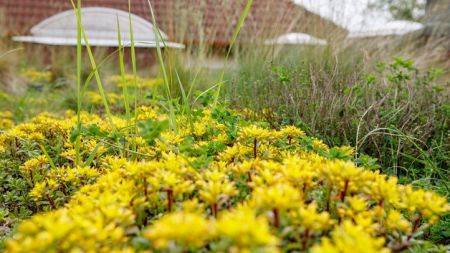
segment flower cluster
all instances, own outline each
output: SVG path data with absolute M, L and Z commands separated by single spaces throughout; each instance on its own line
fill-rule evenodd
M 53 79 L 53 75 L 52 72 L 48 71 L 40 71 L 33 68 L 26 68 L 21 71 L 21 75 L 25 78 L 32 83 L 45 82 L 49 82 Z
M 91 104 L 95 106 L 99 106 L 103 105 L 103 103 L 102 96 L 97 92 L 89 91 L 85 93 L 89 104 Z M 113 92 L 110 92 L 106 94 L 105 95 L 109 104 L 114 105 L 120 102 L 122 98 L 121 96 Z
M 423 229 L 450 211 L 446 198 L 431 192 L 396 183 L 397 179 L 356 165 L 352 159 L 353 149 L 349 147 L 329 147 L 319 140 L 307 137 L 303 131 L 294 126 L 286 126 L 280 129 L 270 129 L 262 122 L 248 122 L 233 112 L 207 109 L 199 110 L 191 118 L 179 114 L 176 119 L 177 129 L 165 128 L 157 122 L 168 117 L 155 106 L 138 108 L 138 119 L 142 122 L 139 136 L 127 136 L 127 123 L 119 117 L 113 119 L 115 129 L 99 117 L 91 114 L 82 114 L 83 124 L 94 124 L 98 127 L 85 128 L 86 135 L 80 136 L 82 159 L 90 162 L 83 164 L 75 164 L 75 144 L 69 140 L 77 118 L 59 120 L 50 115 L 41 115 L 29 122 L 17 125 L 0 136 L 0 144 L 6 147 L 3 153 L 11 154 L 15 149 L 15 138 L 22 138 L 45 146 L 59 139 L 65 155 L 52 163 L 48 154 L 35 155 L 22 163 L 21 170 L 33 185 L 29 194 L 38 203 L 46 203 L 48 212 L 39 213 L 21 223 L 13 237 L 6 242 L 8 252 L 134 252 L 138 251 L 181 252 L 211 251 L 218 252 L 272 252 L 291 251 L 332 252 L 388 252 L 413 246 Z M 110 137 L 103 134 L 118 131 Z
M 12 128 L 14 125 L 14 123 L 12 119 L 13 118 L 13 114 L 11 112 L 7 111 L 3 112 L 0 112 L 0 130 Z
M 131 87 L 135 87 L 135 83 L 138 88 L 154 88 L 160 86 L 164 83 L 164 80 L 159 78 L 155 79 L 144 79 L 140 77 L 136 77 L 133 75 L 126 75 L 123 77 L 118 75 L 116 76 L 112 76 L 109 81 L 114 84 L 118 87 L 125 87 L 123 86 Z

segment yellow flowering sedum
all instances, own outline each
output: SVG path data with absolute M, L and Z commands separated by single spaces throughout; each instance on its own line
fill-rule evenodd
M 40 71 L 33 68 L 26 68 L 21 71 L 21 75 L 29 81 L 34 83 L 35 82 L 49 82 L 52 80 L 53 76 L 52 72 L 48 71 Z
M 283 127 L 280 131 L 281 136 L 287 140 L 288 142 L 288 144 L 292 144 L 292 141 L 298 138 L 304 137 L 305 136 L 305 132 L 298 128 L 293 126 L 285 126 L 287 127 Z
M 320 244 L 313 247 L 312 253 L 345 253 L 349 252 L 360 253 L 388 253 L 391 251 L 384 247 L 384 238 L 379 238 L 373 237 L 370 235 L 361 227 L 353 224 L 349 221 L 345 221 L 332 232 L 331 239 L 325 238 Z
M 277 247 L 278 242 L 277 238 L 270 233 L 269 225 L 266 219 L 260 216 L 256 216 L 252 208 L 245 206 L 239 206 L 236 210 L 225 213 L 219 218 L 216 224 L 216 232 L 218 237 L 228 242 L 228 247 L 235 252 L 249 252 L 253 251 L 260 252 L 278 252 Z
M 307 206 L 303 206 L 293 210 L 289 214 L 289 220 L 297 227 L 314 232 L 318 232 L 329 229 L 335 223 L 331 218 L 330 214 L 326 212 L 318 212 L 318 208 L 316 203 L 313 203 Z
M 169 249 L 177 246 L 186 249 L 193 247 L 196 248 L 202 247 L 211 237 L 212 224 L 199 214 L 195 213 L 180 212 L 176 212 L 163 217 L 144 232 L 145 237 L 151 240 L 156 249 Z
M 199 198 L 204 201 L 210 205 L 214 214 L 216 214 L 221 203 L 227 201 L 231 197 L 238 193 L 233 183 L 228 180 L 225 174 L 217 170 L 213 170 L 205 172 L 205 173 L 202 179 L 197 182 L 200 190 L 199 193 Z
M 275 208 L 280 209 L 286 209 L 294 207 L 298 205 L 302 202 L 301 195 L 299 190 L 287 184 L 280 183 L 269 187 L 259 187 L 254 190 L 253 195 L 252 202 L 255 207 L 265 209 L 271 210 Z
M 108 80 L 111 82 L 121 88 L 121 87 L 125 86 L 134 88 L 136 83 L 137 88 L 154 88 L 160 86 L 164 84 L 164 80 L 159 78 L 155 79 L 145 79 L 140 77 L 136 77 L 133 75 L 126 74 L 124 77 L 117 75 L 118 76 L 113 76 Z
M 8 252 L 257 252 L 303 251 L 316 253 L 327 252 L 389 252 L 399 246 L 413 247 L 423 229 L 450 211 L 446 197 L 407 185 L 399 185 L 396 178 L 356 166 L 351 157 L 354 151 L 351 147 L 330 148 L 320 140 L 308 138 L 302 130 L 293 126 L 286 126 L 278 130 L 264 128 L 264 122 L 253 123 L 243 120 L 236 112 L 227 112 L 225 116 L 210 109 L 197 111 L 191 119 L 185 115 L 174 115 L 177 129 L 163 128 L 151 139 L 146 135 L 134 135 L 135 130 L 126 118 L 118 116 L 111 117 L 115 127 L 98 115 L 82 112 L 80 116 L 83 128 L 79 137 L 80 163 L 77 163 L 76 144 L 73 140 L 77 118 L 74 112 L 66 112 L 64 119 L 46 113 L 0 132 L 0 157 L 18 165 L 18 174 L 25 179 L 29 189 L 27 195 L 36 209 L 31 218 L 21 223 L 16 232 L 6 243 Z M 139 107 L 133 113 L 140 124 L 152 129 L 154 122 L 163 121 L 169 118 L 157 105 L 151 104 Z M 25 146 L 37 147 L 29 156 L 17 151 Z M 330 158 L 330 153 L 336 151 L 347 158 Z M 226 121 L 222 118 L 230 116 L 233 120 Z M 42 149 L 50 153 L 51 161 Z

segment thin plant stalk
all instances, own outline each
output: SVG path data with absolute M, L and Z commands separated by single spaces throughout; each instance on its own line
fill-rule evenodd
M 81 46 L 81 39 L 83 39 L 85 44 L 85 45 L 92 68 L 95 70 L 95 77 L 98 89 L 102 99 L 103 105 L 104 105 L 108 120 L 113 130 L 116 130 L 115 127 L 113 120 L 112 114 L 110 110 L 103 86 L 94 56 L 91 49 L 89 45 L 88 39 L 85 33 L 81 20 L 81 7 L 79 8 L 75 7 L 73 0 L 71 0 L 72 5 L 74 9 L 78 9 L 78 11 L 76 11 L 77 21 L 78 19 L 77 29 L 81 31 L 80 32 L 81 37 L 78 42 L 77 45 Z M 80 70 L 80 88 L 81 86 L 81 68 Z M 81 52 L 79 57 L 81 58 Z M 81 102 L 81 96 L 80 98 L 80 104 Z M 81 0 L 77 1 L 81 2 Z M 81 62 L 80 65 L 81 67 Z
M 248 1 L 241 15 L 237 25 L 234 31 L 234 33 L 227 54 L 225 58 L 225 64 L 223 69 L 222 70 L 218 84 L 220 84 L 218 86 L 215 94 L 213 107 L 215 108 L 217 105 L 224 79 L 225 71 L 227 67 L 228 59 L 235 44 L 238 36 L 251 9 L 254 0 L 248 0 Z
M 131 125 L 130 124 L 129 121 L 131 117 L 130 115 L 129 94 L 126 82 L 125 74 L 124 53 L 124 48 L 122 44 L 121 34 L 120 30 L 120 26 L 118 18 L 117 19 L 118 36 L 119 56 L 119 60 L 120 72 L 122 84 L 122 89 L 125 109 L 127 121 L 127 126 Z
M 132 70 L 133 77 L 134 97 L 134 124 L 133 144 L 133 148 L 132 146 L 133 151 L 137 151 L 137 145 L 135 140 L 138 133 L 137 132 L 137 127 L 136 127 L 138 120 L 138 113 L 137 106 L 138 108 L 138 103 L 137 99 L 139 94 L 139 88 L 137 84 L 137 73 L 136 54 L 134 37 L 132 21 L 131 10 L 131 0 L 128 0 L 128 9 L 129 19 L 130 41 L 131 56 Z
M 124 48 L 122 44 L 121 34 L 120 29 L 120 25 L 118 17 L 117 18 L 118 39 L 119 55 L 119 62 L 122 87 L 123 98 L 126 116 L 127 128 L 130 126 L 130 121 L 131 119 L 129 101 L 129 95 L 127 86 L 125 76 L 124 54 Z M 124 150 L 128 148 L 125 141 L 123 145 L 124 146 Z
M 77 5 L 75 9 L 76 16 L 77 20 L 77 73 L 77 132 L 79 133 L 81 130 L 81 109 L 82 105 L 81 101 L 82 97 L 81 90 L 81 73 L 82 63 L 81 59 L 82 55 L 81 30 L 82 25 L 81 22 L 81 0 L 77 0 Z M 76 160 L 76 165 L 79 165 L 81 160 L 80 151 L 80 147 L 81 137 L 82 136 L 78 135 L 75 142 Z M 73 0 L 71 5 L 74 5 Z
M 162 55 L 161 44 L 162 41 L 164 47 L 166 46 L 161 33 L 159 30 L 154 13 L 150 0 L 147 0 L 150 8 L 150 13 L 152 18 L 153 24 L 154 32 L 156 36 L 156 44 L 157 54 L 160 66 L 162 72 L 166 90 L 166 94 L 168 102 L 169 109 L 169 113 L 170 125 L 172 129 L 176 131 L 176 127 L 175 112 L 172 99 L 171 96 L 170 85 L 167 73 Z

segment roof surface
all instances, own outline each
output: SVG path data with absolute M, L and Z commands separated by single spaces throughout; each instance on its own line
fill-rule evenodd
M 246 4 L 247 0 L 150 0 L 155 13 L 158 26 L 166 33 L 171 40 L 187 43 L 197 43 L 204 42 L 219 45 L 228 45 L 231 40 L 235 27 Z M 290 0 L 255 0 L 240 35 L 241 41 L 250 42 L 255 39 L 268 38 L 274 38 L 287 33 L 296 32 L 309 34 L 321 38 L 328 38 L 335 32 L 345 33 L 346 31 L 333 23 L 295 4 Z M 48 0 L 44 1 L 28 0 L 0 0 L 0 7 L 4 12 L 6 19 L 6 25 L 10 35 L 24 35 L 29 34 L 32 27 L 49 17 L 58 13 L 72 8 L 69 0 Z M 82 0 L 83 7 L 108 7 L 128 11 L 128 0 Z M 131 12 L 150 21 L 150 11 L 147 0 L 131 0 Z

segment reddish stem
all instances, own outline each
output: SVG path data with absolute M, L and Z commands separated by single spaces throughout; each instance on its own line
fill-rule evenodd
M 247 172 L 247 178 L 248 176 L 247 180 L 248 182 L 252 182 L 252 176 L 250 171 Z
M 34 187 L 34 180 L 33 171 L 31 170 L 30 169 L 29 173 L 32 187 Z
M 64 195 L 67 197 L 69 196 L 69 193 L 67 192 L 67 188 L 65 184 L 63 182 L 61 185 L 61 189 Z
M 211 203 L 211 210 L 212 216 L 216 218 L 218 213 L 218 205 L 217 203 L 213 203 L 212 205 Z
M 325 211 L 329 212 L 330 210 L 331 193 L 331 186 L 329 186 L 327 192 L 326 204 L 326 208 Z
M 302 193 L 305 193 L 308 185 L 307 186 L 307 182 L 304 182 L 302 191 L 304 192 Z
M 276 208 L 275 208 L 271 211 L 273 211 L 273 217 L 274 227 L 279 228 L 280 226 L 280 219 L 279 210 Z
M 408 239 L 408 241 L 412 238 L 413 234 L 417 232 L 418 228 L 420 227 L 421 221 L 421 217 L 419 214 L 414 220 L 413 226 L 411 234 L 407 237 Z
M 51 197 L 50 197 L 48 193 L 45 194 L 45 195 L 50 204 L 52 208 L 52 209 L 56 209 L 56 207 L 55 203 Z
M 147 181 L 145 177 L 143 178 L 144 190 L 144 194 L 146 201 L 149 201 L 148 194 L 147 185 Z
M 257 139 L 255 138 L 253 142 L 253 153 L 255 160 L 257 157 Z
M 290 136 L 288 136 L 288 144 L 291 145 L 292 141 L 292 137 Z
M 341 202 L 343 202 L 347 193 L 349 184 L 349 180 L 348 179 L 346 180 L 345 181 L 344 189 L 341 191 L 340 198 Z
M 395 245 L 392 247 L 391 248 L 393 252 L 402 252 L 407 249 L 411 246 L 411 242 L 410 241 L 413 235 L 418 229 L 420 227 L 421 217 L 419 214 L 415 219 L 414 218 L 413 224 L 414 222 L 411 234 L 407 236 L 406 242 L 405 240 L 404 242 L 400 241 L 397 245 Z
M 168 199 L 168 203 L 167 206 L 168 212 L 171 212 L 172 211 L 173 201 L 174 201 L 173 198 L 173 190 L 169 188 L 169 189 L 166 190 Z
M 308 247 L 308 243 L 310 236 L 310 230 L 308 229 L 307 228 L 304 232 L 302 239 L 302 250 L 305 251 L 306 251 Z

